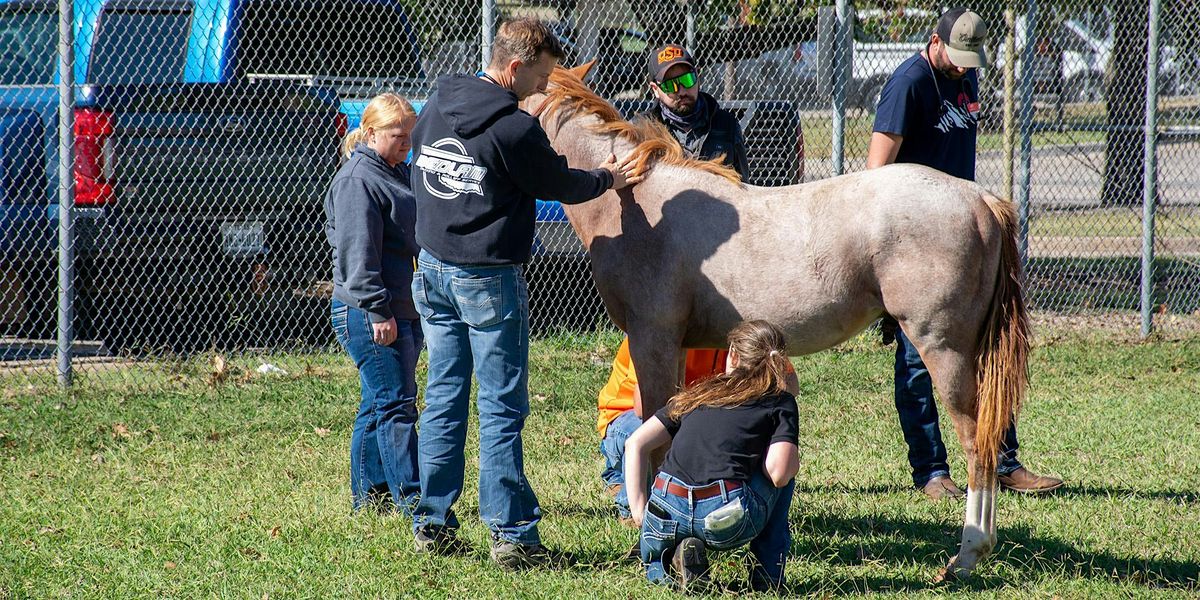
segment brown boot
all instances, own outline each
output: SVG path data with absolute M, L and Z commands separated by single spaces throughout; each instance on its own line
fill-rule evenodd
M 1065 482 L 1060 478 L 1038 475 L 1022 467 L 1009 474 L 999 476 L 998 481 L 1002 488 L 1016 492 L 1034 495 L 1049 493 L 1061 487 Z
M 943 499 L 963 499 L 964 493 L 954 482 L 949 476 L 939 476 L 932 479 L 922 488 L 922 492 L 932 501 L 939 501 Z

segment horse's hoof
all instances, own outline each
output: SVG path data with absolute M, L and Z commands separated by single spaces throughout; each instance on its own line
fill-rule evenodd
M 954 574 L 952 568 L 948 565 L 939 571 L 939 572 L 932 581 L 936 585 L 950 583 L 956 580 L 956 576 Z
M 964 580 L 968 578 L 970 574 L 970 570 L 963 567 L 959 564 L 959 558 L 956 554 L 938 574 L 933 581 L 934 584 L 950 583 Z

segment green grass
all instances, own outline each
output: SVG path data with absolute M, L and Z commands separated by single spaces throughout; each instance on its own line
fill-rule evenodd
M 812 159 L 830 159 L 832 148 L 832 119 L 827 116 L 802 118 L 802 128 L 804 135 L 806 157 Z M 850 114 L 845 121 L 845 151 L 847 159 L 865 159 L 874 120 L 874 114 Z M 1084 131 L 1069 129 L 1061 131 L 1039 131 L 1032 135 L 1032 143 L 1034 147 L 1103 143 L 1106 138 L 1104 132 Z M 981 132 L 976 143 L 980 150 L 1000 150 L 1003 144 L 1002 133 L 998 132 Z
M 68 397 L 39 382 L 7 376 L 0 402 L 0 597 L 510 597 L 581 598 L 673 597 L 644 583 L 639 567 L 621 559 L 637 536 L 613 519 L 598 476 L 594 393 L 606 380 L 616 335 L 535 342 L 531 377 L 532 413 L 526 428 L 526 467 L 546 513 L 541 530 L 547 544 L 573 553 L 581 562 L 568 570 L 505 574 L 486 561 L 486 532 L 477 520 L 476 446 L 468 447 L 468 485 L 458 509 L 475 552 L 464 559 L 416 556 L 404 518 L 349 514 L 347 449 L 358 384 L 351 364 L 340 355 L 268 357 L 293 374 L 264 377 L 251 372 L 258 360 L 234 359 L 222 383 L 214 384 L 206 360 L 88 375 Z M 999 506 L 999 547 L 971 582 L 941 587 L 929 583 L 955 547 L 964 507 L 926 502 L 910 489 L 904 450 L 891 399 L 890 352 L 867 337 L 796 362 L 802 386 L 802 467 L 791 519 L 795 538 L 788 570 L 793 595 L 836 595 L 884 592 L 1016 598 L 1195 596 L 1200 558 L 1200 338 L 1126 344 L 1106 336 L 1043 332 L 1033 356 L 1033 390 L 1021 424 L 1022 456 L 1037 469 L 1066 476 L 1064 492 L 1042 500 L 1002 495 Z M 717 576 L 727 584 L 740 578 L 741 553 L 717 555 Z M 956 443 L 951 445 L 952 465 L 960 477 L 965 471 Z
M 1037 131 L 1032 135 L 1031 144 L 1036 148 L 1106 143 L 1107 136 L 1104 132 L 1091 130 L 1107 122 L 1107 110 L 1103 103 L 1066 104 L 1061 117 L 1049 105 L 1038 105 L 1035 114 L 1035 121 L 1043 125 L 1061 122 L 1061 131 Z M 849 110 L 845 123 L 845 151 L 847 159 L 865 159 L 874 119 L 874 111 Z M 801 123 L 805 139 L 805 155 L 812 159 L 829 159 L 832 149 L 832 118 L 828 115 L 802 117 Z M 1197 105 L 1200 99 L 1194 97 L 1167 98 L 1160 102 L 1159 123 L 1161 127 L 1196 124 L 1200 110 Z M 998 125 L 994 131 L 981 130 L 977 142 L 980 151 L 993 150 L 1000 151 L 1003 147 L 1003 135 Z M 997 106 L 991 109 L 1000 112 L 1003 107 Z M 1013 143 L 1019 144 L 1019 136 Z
M 1080 211 L 1048 211 L 1035 213 L 1030 219 L 1030 236 L 1098 237 L 1142 237 L 1143 208 L 1139 205 L 1133 207 Z M 1155 234 L 1160 238 L 1200 238 L 1200 210 L 1186 207 L 1160 209 L 1155 219 Z

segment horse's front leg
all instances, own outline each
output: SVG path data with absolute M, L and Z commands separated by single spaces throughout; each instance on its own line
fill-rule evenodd
M 682 337 L 675 332 L 658 329 L 640 328 L 631 323 L 627 332 L 630 339 L 630 351 L 640 391 L 640 416 L 644 421 L 652 417 L 678 390 L 682 375 L 684 353 L 680 346 Z

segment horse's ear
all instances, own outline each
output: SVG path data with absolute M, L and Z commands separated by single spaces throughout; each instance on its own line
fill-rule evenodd
M 596 62 L 596 58 L 579 66 L 568 69 L 568 71 L 577 77 L 582 81 L 586 78 L 587 75 L 594 66 Z

